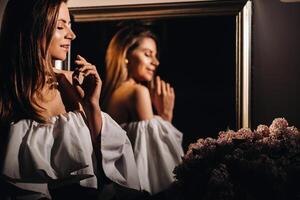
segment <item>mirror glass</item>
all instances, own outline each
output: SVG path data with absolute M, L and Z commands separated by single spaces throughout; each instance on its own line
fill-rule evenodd
M 176 94 L 173 124 L 184 134 L 183 145 L 185 151 L 189 144 L 201 137 L 216 137 L 220 131 L 231 129 L 237 130 L 240 126 L 239 117 L 240 113 L 239 109 L 238 88 L 240 80 L 238 74 L 237 58 L 239 49 L 237 49 L 238 40 L 237 23 L 238 14 L 244 3 L 239 2 L 233 5 L 227 5 L 229 9 L 220 4 L 208 4 L 212 7 L 199 3 L 181 4 L 182 8 L 179 15 L 170 12 L 168 16 L 160 16 L 163 11 L 158 14 L 151 14 L 146 17 L 140 13 L 146 13 L 150 9 L 165 9 L 165 7 L 158 8 L 150 5 L 138 9 L 134 7 L 113 7 L 106 10 L 102 8 L 81 10 L 71 10 L 74 20 L 72 27 L 77 36 L 72 44 L 70 66 L 74 66 L 74 59 L 77 54 L 84 56 L 92 63 L 96 65 L 102 79 L 105 80 L 105 65 L 104 61 L 106 49 L 110 40 L 121 24 L 139 20 L 147 24 L 152 31 L 158 36 L 158 44 L 160 65 L 157 71 L 158 75 L 173 86 Z M 108 13 L 119 13 L 123 8 L 127 12 L 120 17 L 110 18 Z M 180 3 L 170 5 L 171 8 L 180 8 Z M 193 14 L 190 9 L 198 6 L 198 10 Z M 207 14 L 209 8 L 214 8 L 214 12 Z M 137 16 L 130 16 L 132 11 L 136 12 Z M 95 13 L 100 17 L 95 19 Z M 101 19 L 102 13 L 106 15 Z

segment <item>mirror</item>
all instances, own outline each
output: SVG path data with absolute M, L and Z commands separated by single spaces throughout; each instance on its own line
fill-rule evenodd
M 104 81 L 104 63 L 105 51 L 112 36 L 118 29 L 119 24 L 134 20 L 141 20 L 148 25 L 156 34 L 159 40 L 158 46 L 160 58 L 160 64 L 157 73 L 174 87 L 176 95 L 173 123 L 184 134 L 183 145 L 185 151 L 190 143 L 201 137 L 216 137 L 220 131 L 231 129 L 235 130 L 244 127 L 250 127 L 250 81 L 251 7 L 251 1 L 208 1 L 172 3 L 93 7 L 69 8 L 74 21 L 72 27 L 77 36 L 72 45 L 69 64 L 72 68 L 75 55 L 80 54 L 96 65 L 101 76 Z

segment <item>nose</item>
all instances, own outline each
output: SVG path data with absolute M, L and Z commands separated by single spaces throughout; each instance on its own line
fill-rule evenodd
M 159 62 L 158 58 L 154 57 L 153 56 L 152 63 L 155 67 L 158 67 L 159 63 Z
M 73 32 L 71 28 L 69 28 L 66 36 L 67 39 L 74 40 L 76 37 L 75 33 Z

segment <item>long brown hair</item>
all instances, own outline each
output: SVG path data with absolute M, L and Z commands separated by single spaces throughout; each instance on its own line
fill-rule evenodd
M 105 63 L 105 78 L 103 90 L 102 95 L 102 108 L 105 110 L 108 104 L 108 102 L 114 90 L 118 88 L 122 82 L 123 82 L 127 79 L 128 73 L 126 66 L 125 60 L 129 52 L 133 50 L 139 46 L 139 42 L 144 38 L 152 38 L 157 44 L 157 38 L 154 34 L 148 27 L 141 25 L 135 25 L 133 26 L 127 26 L 122 28 L 114 35 L 109 44 L 106 52 Z
M 39 114 L 41 107 L 37 104 L 35 96 L 41 91 L 47 82 L 55 80 L 52 63 L 52 59 L 48 51 L 56 25 L 59 9 L 62 2 L 66 2 L 66 0 L 10 0 L 7 5 L 3 18 L 0 39 L 0 50 L 1 54 L 0 65 L 0 125 L 21 119 L 33 119 L 42 122 L 48 121 Z

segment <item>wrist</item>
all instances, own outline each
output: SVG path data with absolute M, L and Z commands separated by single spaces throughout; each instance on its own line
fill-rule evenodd
M 87 124 L 90 130 L 90 132 L 93 143 L 97 142 L 97 139 L 98 137 L 101 133 L 102 122 L 101 109 L 99 103 L 85 102 L 84 105 L 84 109 L 87 120 Z
M 160 116 L 165 120 L 171 122 L 172 122 L 173 114 L 171 113 L 162 113 Z
M 84 101 L 84 105 L 86 108 L 93 109 L 100 109 L 100 107 L 99 102 L 95 102 L 87 101 L 85 103 Z

